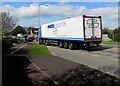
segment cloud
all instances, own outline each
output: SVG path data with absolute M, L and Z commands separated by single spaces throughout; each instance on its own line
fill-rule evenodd
M 14 16 L 14 13 L 16 10 L 17 9 L 9 5 L 5 5 L 1 7 L 0 8 L 0 12 L 3 11 L 8 12 L 12 15 Z
M 27 18 L 31 17 L 35 17 L 39 15 L 39 8 L 37 4 L 32 4 L 28 7 L 21 7 L 16 10 L 16 13 L 18 17 Z
M 15 16 L 19 18 L 32 18 L 40 16 L 38 15 L 45 17 L 64 17 L 62 18 L 72 17 L 84 15 L 100 16 L 102 16 L 103 19 L 106 20 L 106 23 L 110 21 L 117 20 L 118 18 L 118 7 L 102 7 L 91 9 L 84 6 L 72 5 L 66 5 L 62 4 L 56 5 L 49 5 L 51 4 L 45 5 L 40 5 L 36 3 L 33 4 L 29 5 L 31 6 L 25 6 L 17 8 L 13 7 L 9 5 L 5 5 L 2 7 L 0 7 L 0 12 L 1 10 L 8 11 L 9 11 L 11 15 Z
M 5 11 L 10 13 L 10 15 L 15 16 L 21 18 L 28 18 L 35 17 L 39 15 L 39 9 L 38 4 L 31 4 L 31 5 L 27 7 L 23 6 L 19 8 L 16 8 L 9 5 L 5 5 L 2 7 L 0 7 L 0 11 Z
M 104 8 L 99 8 L 93 9 L 88 13 L 91 14 L 97 15 L 101 15 L 105 18 L 110 19 L 118 19 L 118 15 L 117 17 L 118 13 L 118 8 L 116 7 L 106 7 Z
M 41 6 L 40 9 L 40 15 L 43 16 L 62 16 L 63 17 L 71 14 L 72 8 L 73 7 L 68 5 L 66 6 L 60 6 L 48 5 L 50 6 L 46 7 Z
M 117 14 L 118 16 L 118 8 L 116 7 L 108 7 L 100 8 L 90 9 L 84 6 L 80 6 L 66 5 L 57 5 L 59 6 L 53 5 L 43 5 L 39 6 L 36 2 L 35 4 L 31 4 L 30 6 L 25 6 L 27 7 L 24 6 L 19 8 L 15 8 L 8 5 L 4 5 L 3 7 L 0 7 L 0 10 L 10 11 L 10 14 L 21 18 L 28 18 L 35 17 L 40 15 L 41 16 L 59 16 L 64 17 L 71 16 L 71 17 L 83 15 L 85 14 L 86 15 L 100 15 L 108 19 L 116 19 L 118 18 Z

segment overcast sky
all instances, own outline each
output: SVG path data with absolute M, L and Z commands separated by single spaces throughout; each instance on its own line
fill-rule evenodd
M 103 22 L 103 28 L 105 27 L 107 28 L 114 29 L 118 27 L 118 3 L 116 2 L 2 2 L 2 6 L 0 7 L 0 11 L 2 11 L 3 10 L 8 12 L 9 10 L 10 15 L 17 17 L 19 20 L 19 24 L 26 27 L 27 25 L 27 27 L 31 26 L 38 27 L 38 23 L 40 22 L 40 24 L 48 23 L 65 19 L 68 17 L 73 17 L 85 15 L 98 16 L 102 16 Z

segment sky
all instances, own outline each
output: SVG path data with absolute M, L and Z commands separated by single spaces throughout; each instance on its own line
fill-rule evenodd
M 25 27 L 38 27 L 43 24 L 52 22 L 67 19 L 69 17 L 75 17 L 84 15 L 95 16 L 102 16 L 103 25 L 103 29 L 104 28 L 114 29 L 118 27 L 118 2 L 66 2 L 68 1 L 62 2 L 9 2 L 5 1 L 7 2 L 2 2 L 2 5 L 0 7 L 0 12 L 3 11 L 9 12 L 11 16 L 17 17 L 19 20 L 18 24 Z

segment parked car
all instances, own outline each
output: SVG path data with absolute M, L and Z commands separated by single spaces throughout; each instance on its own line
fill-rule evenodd
M 25 37 L 20 37 L 21 40 L 25 40 Z
M 26 41 L 31 42 L 33 41 L 32 37 L 28 37 L 27 36 Z
M 36 38 L 32 37 L 31 36 L 32 40 L 36 40 L 34 39 Z
M 17 38 L 17 36 L 9 36 L 12 38 Z

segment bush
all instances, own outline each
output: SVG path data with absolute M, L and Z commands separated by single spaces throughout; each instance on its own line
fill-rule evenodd
M 13 43 L 18 43 L 18 39 L 14 38 L 6 38 L 2 39 L 2 50 L 6 50 L 12 47 L 13 47 Z
M 120 42 L 120 26 L 119 28 L 114 30 L 113 32 L 114 36 L 114 41 Z
M 107 28 L 105 28 L 102 30 L 102 34 L 108 34 L 108 37 L 112 39 L 113 39 L 113 32 Z
M 9 40 L 13 43 L 18 43 L 18 39 L 14 38 L 9 38 Z
M 114 41 L 120 42 L 120 33 L 114 33 Z
M 6 50 L 11 47 L 13 47 L 13 43 L 12 45 L 13 42 L 11 40 L 7 39 L 2 39 L 2 49 L 5 50 L 6 48 Z
M 107 34 L 111 31 L 107 28 L 104 28 L 102 31 L 102 34 Z
M 108 37 L 112 39 L 113 39 L 113 33 L 110 31 L 109 30 Z

